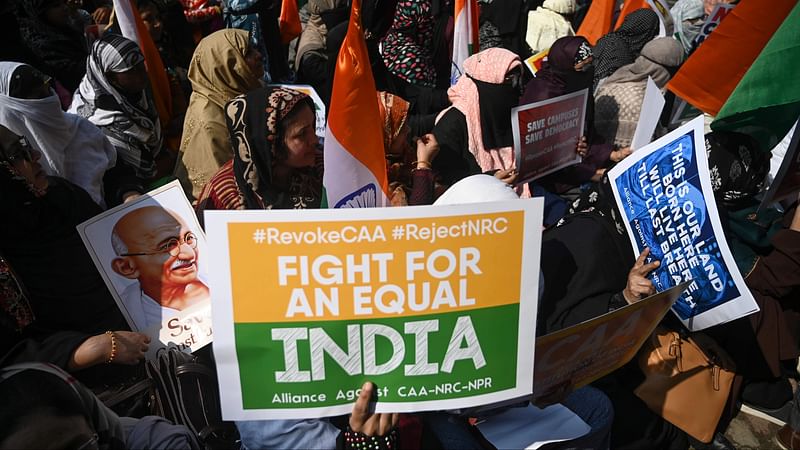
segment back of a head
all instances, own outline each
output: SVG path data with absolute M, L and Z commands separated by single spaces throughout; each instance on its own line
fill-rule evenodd
M 248 66 L 245 57 L 250 45 L 248 33 L 243 30 L 235 29 L 225 29 L 214 32 L 201 40 L 194 52 L 189 69 L 188 77 L 192 84 L 193 91 L 207 97 L 222 108 L 228 100 L 260 86 L 259 80 Z
M 669 68 L 679 67 L 684 61 L 685 55 L 683 48 L 679 41 L 671 37 L 656 38 L 647 43 L 643 48 L 640 55 L 660 65 Z
M 630 47 L 630 49 L 634 54 L 639 53 L 645 44 L 657 36 L 660 26 L 660 22 L 658 16 L 653 10 L 646 8 L 642 8 L 632 12 L 626 16 L 621 26 L 615 33 L 623 37 Z
M 493 202 L 519 199 L 519 197 L 508 184 L 490 175 L 479 174 L 467 177 L 455 183 L 448 189 L 435 201 L 434 205 L 450 205 L 472 203 Z

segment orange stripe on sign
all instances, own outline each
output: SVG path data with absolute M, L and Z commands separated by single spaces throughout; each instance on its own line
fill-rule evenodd
M 383 132 L 380 120 L 376 89 L 371 70 L 360 17 L 360 0 L 353 0 L 348 30 L 340 50 L 335 70 L 328 127 L 342 147 L 351 154 L 367 168 L 381 184 L 382 191 L 388 195 L 388 184 L 383 144 Z

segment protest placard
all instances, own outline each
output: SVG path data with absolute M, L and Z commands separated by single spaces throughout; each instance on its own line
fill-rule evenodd
M 270 86 L 292 89 L 306 94 L 312 99 L 315 107 L 315 133 L 319 139 L 320 145 L 322 145 L 325 137 L 326 121 L 326 108 L 325 104 L 314 88 L 310 85 L 296 84 L 271 84 Z
M 785 152 L 784 157 L 772 183 L 762 199 L 759 209 L 763 209 L 773 203 L 784 199 L 800 191 L 800 152 L 797 151 L 800 144 L 800 133 L 797 132 L 797 122 L 792 130 L 793 133 L 789 144 Z
M 195 351 L 212 341 L 211 313 L 207 271 L 208 254 L 204 234 L 179 182 L 173 182 L 105 212 L 79 225 L 77 229 L 98 270 L 132 330 L 142 332 L 152 339 L 146 358 L 151 359 L 164 347 L 173 346 L 185 351 Z
M 511 114 L 515 156 L 518 173 L 517 184 L 531 181 L 581 161 L 576 151 L 577 142 L 584 133 L 584 120 L 588 89 L 538 102 L 513 108 Z
M 215 353 L 225 420 L 312 418 L 349 413 L 364 381 L 377 383 L 377 412 L 406 412 L 467 407 L 521 397 L 531 394 L 543 204 L 540 198 L 481 204 L 425 207 L 292 211 L 206 211 L 205 219 L 212 255 L 212 288 L 214 292 Z
M 711 184 L 703 133 L 703 117 L 700 116 L 631 155 L 608 172 L 615 199 L 636 255 L 650 247 L 647 263 L 658 260 L 662 263 L 650 276 L 658 293 L 685 281 L 692 281 L 687 290 L 675 304 L 672 309 L 686 327 L 695 331 L 734 320 L 759 310 L 739 271 L 728 247 L 720 221 Z
M 711 13 L 706 19 L 694 41 L 693 44 L 695 48 L 701 44 L 716 28 L 730 11 L 736 6 L 735 4 L 721 3 L 717 3 Z
M 639 119 L 630 147 L 634 151 L 650 143 L 660 119 L 665 103 L 665 99 L 660 90 L 651 77 L 648 77 L 646 88 Z
M 549 48 L 545 50 L 541 51 L 524 60 L 525 65 L 534 76 L 541 68 L 549 52 Z
M 672 288 L 632 304 L 603 315 L 544 336 L 537 338 L 535 356 L 534 388 L 533 399 L 545 398 L 566 387 L 569 391 L 582 387 L 610 373 L 630 361 L 676 300 L 686 289 L 689 283 L 683 283 Z

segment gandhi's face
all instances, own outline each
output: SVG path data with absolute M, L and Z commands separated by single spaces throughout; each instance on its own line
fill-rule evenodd
M 182 219 L 159 207 L 145 207 L 134 211 L 122 218 L 116 225 L 117 233 L 126 245 L 128 251 L 122 257 L 129 258 L 130 265 L 138 274 L 137 278 L 144 284 L 160 283 L 162 289 L 188 284 L 197 280 L 198 276 L 197 262 L 199 255 L 196 245 L 196 237 Z

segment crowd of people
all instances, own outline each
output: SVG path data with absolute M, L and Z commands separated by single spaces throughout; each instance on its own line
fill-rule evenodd
M 171 94 L 164 99 L 151 87 L 152 71 L 139 44 L 123 36 L 112 2 L 105 0 L 9 0 L 0 7 L 4 45 L 0 52 L 0 328 L 1 448 L 199 448 L 201 442 L 188 429 L 155 416 L 123 417 L 132 411 L 112 411 L 94 396 L 113 385 L 145 376 L 141 365 L 151 341 L 126 322 L 79 236 L 76 225 L 177 178 L 201 221 L 206 210 L 312 209 L 324 205 L 323 175 L 325 167 L 316 124 L 320 111 L 310 96 L 290 85 L 311 85 L 325 104 L 328 117 L 337 58 L 350 18 L 350 0 L 311 0 L 299 4 L 304 31 L 289 43 L 282 40 L 279 24 L 281 2 L 274 0 L 132 0 L 161 58 Z M 659 265 L 637 262 L 611 193 L 607 171 L 629 156 L 649 78 L 666 94 L 668 112 L 678 100 L 665 87 L 693 50 L 694 37 L 713 6 L 726 0 L 671 0 L 665 24 L 651 8 L 632 11 L 594 45 L 577 33 L 591 0 L 480 0 L 479 50 L 463 62 L 464 73 L 456 81 L 451 78 L 454 0 L 362 0 L 362 25 L 377 95 L 392 206 L 434 205 L 540 197 L 546 198 L 540 275 L 539 287 L 538 337 L 607 313 L 656 293 L 648 274 Z M 712 132 L 704 136 L 715 196 L 728 243 L 761 311 L 705 331 L 737 362 L 727 406 L 711 442 L 699 442 L 649 409 L 633 392 L 643 377 L 635 361 L 592 384 L 555 398 L 589 424 L 590 433 L 559 448 L 677 449 L 733 448 L 723 433 L 743 403 L 782 418 L 786 424 L 776 438 L 784 448 L 800 449 L 800 405 L 796 400 L 800 323 L 793 300 L 800 282 L 800 214 L 791 203 L 759 212 L 757 196 L 763 193 L 770 168 L 770 151 L 744 132 Z M 240 448 L 416 448 L 491 449 L 467 417 L 446 411 L 413 414 L 373 414 L 374 386 L 367 381 L 347 418 L 237 422 Z M 584 135 L 573 144 L 582 161 L 529 183 L 517 183 L 511 108 L 587 89 Z M 156 252 L 130 253 L 122 249 L 119 269 L 134 278 L 136 260 Z M 545 49 L 549 55 L 534 77 L 522 61 Z M 676 127 L 666 112 L 658 123 L 656 138 Z M 193 244 L 187 238 L 177 242 L 178 252 Z M 120 228 L 120 245 L 131 245 Z

